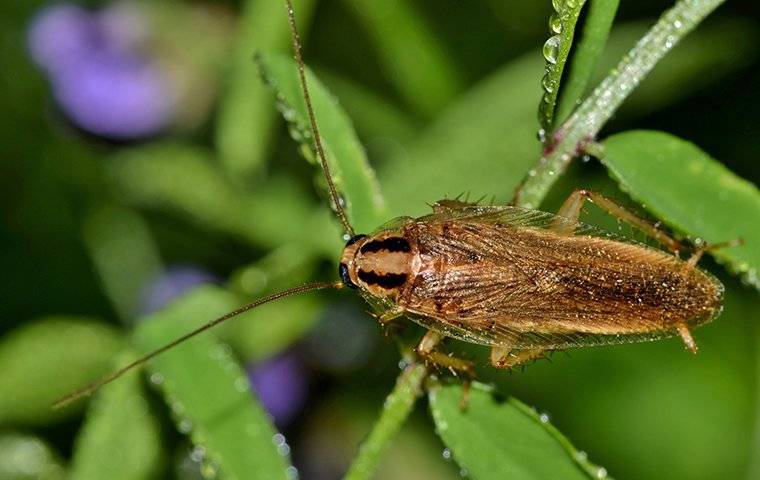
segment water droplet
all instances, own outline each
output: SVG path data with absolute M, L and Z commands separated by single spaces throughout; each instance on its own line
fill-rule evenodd
M 542 423 L 546 424 L 550 422 L 550 416 L 547 412 L 543 412 L 539 414 L 539 419 L 541 422 Z
M 403 358 L 401 359 L 400 359 L 398 363 L 398 367 L 400 370 L 404 370 L 409 366 L 409 362 L 405 359 Z
M 206 451 L 204 447 L 200 446 L 196 446 L 192 451 L 190 455 L 191 460 L 197 463 L 198 463 L 202 462 L 205 458 L 206 454 Z
M 679 20 L 675 20 L 673 24 L 673 26 L 677 29 L 683 28 L 682 27 L 683 25 L 681 21 Z
M 587 453 L 584 451 L 578 451 L 575 456 L 576 460 L 580 462 L 583 462 L 587 461 L 588 457 Z
M 536 136 L 539 142 L 544 143 L 546 140 L 546 130 L 542 128 L 536 132 Z
M 582 155 L 581 160 L 583 163 L 587 163 L 590 162 L 591 158 L 591 156 L 587 154 L 583 154 L 585 155 Z
M 543 87 L 546 92 L 549 93 L 553 92 L 554 88 L 554 83 L 549 73 L 546 73 L 543 77 L 541 81 Z
M 452 456 L 452 454 L 449 448 L 444 448 L 442 451 L 442 456 L 446 461 L 451 460 Z
M 283 443 L 283 444 L 278 445 L 277 450 L 279 455 L 283 456 L 284 457 L 288 456 L 290 453 L 290 448 L 288 444 L 287 443 Z
M 202 463 L 200 468 L 200 472 L 204 479 L 212 479 L 216 478 L 219 472 L 219 468 L 217 464 L 213 461 L 207 460 Z
M 150 378 L 150 382 L 155 385 L 159 386 L 163 384 L 164 380 L 164 378 L 162 374 L 156 372 L 156 373 L 151 374 Z
M 603 467 L 599 467 L 596 472 L 596 477 L 599 479 L 603 479 L 607 477 L 607 470 Z
M 459 472 L 460 477 L 467 478 L 469 475 L 469 471 L 465 468 L 461 468 Z
M 561 33 L 562 29 L 562 24 L 560 16 L 556 12 L 550 15 L 549 22 L 549 28 L 552 33 L 557 34 Z
M 188 434 L 192 431 L 193 425 L 192 421 L 186 418 L 181 420 L 180 421 L 177 428 L 178 428 L 179 432 L 183 434 Z
M 343 234 L 342 239 L 344 242 L 348 242 L 351 238 L 351 237 L 348 233 L 344 233 L 346 234 Z
M 288 479 L 292 480 L 296 480 L 299 478 L 299 474 L 298 469 L 294 466 L 290 465 L 292 466 L 287 467 L 286 471 L 286 475 Z
M 284 435 L 280 433 L 276 433 L 272 438 L 273 443 L 278 446 L 283 444 L 287 441 L 286 440 Z
M 563 7 L 564 3 L 564 1 L 562 0 L 552 0 L 552 5 L 555 11 L 559 12 Z
M 543 55 L 547 62 L 551 64 L 556 64 L 560 41 L 560 35 L 554 35 L 548 39 L 545 43 L 543 47 Z

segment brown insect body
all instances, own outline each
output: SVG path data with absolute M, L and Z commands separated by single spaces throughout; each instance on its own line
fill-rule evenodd
M 404 314 L 429 330 L 417 346 L 417 353 L 428 362 L 456 372 L 472 373 L 473 363 L 436 350 L 444 336 L 491 346 L 491 364 L 498 368 L 510 368 L 541 356 L 546 350 L 657 339 L 678 334 L 693 353 L 697 348 L 689 330 L 715 318 L 720 313 L 723 287 L 715 278 L 695 266 L 703 252 L 739 242 L 699 246 L 687 262 L 675 255 L 620 239 L 577 221 L 584 201 L 591 201 L 617 218 L 626 221 L 677 253 L 681 242 L 602 195 L 584 190 L 573 191 L 556 215 L 510 206 L 479 206 L 446 199 L 433 205 L 433 214 L 419 218 L 401 217 L 383 226 L 371 235 L 355 235 L 330 171 L 312 107 L 292 5 L 286 1 L 299 77 L 314 142 L 335 211 L 349 240 L 344 249 L 339 269 L 341 281 L 308 283 L 268 295 L 209 322 L 55 402 L 56 409 L 89 394 L 162 353 L 242 313 L 288 296 L 325 289 L 357 288 L 378 313 L 381 324 Z
M 422 325 L 441 334 L 474 343 L 518 349 L 558 349 L 579 346 L 629 342 L 666 337 L 678 333 L 679 326 L 695 327 L 711 320 L 720 312 L 723 287 L 714 277 L 671 254 L 640 244 L 622 241 L 589 226 L 547 213 L 507 206 L 491 207 L 466 205 L 452 206 L 434 205 L 434 214 L 416 219 L 404 218 L 370 236 L 356 236 L 344 249 L 341 264 L 342 277 L 348 286 L 360 288 L 367 299 L 383 312 L 391 311 L 409 316 Z

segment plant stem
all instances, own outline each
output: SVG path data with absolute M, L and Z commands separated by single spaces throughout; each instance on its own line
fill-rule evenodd
M 380 417 L 375 423 L 371 432 L 360 448 L 358 454 L 355 458 L 346 475 L 344 480 L 366 480 L 372 477 L 383 452 L 391 440 L 396 434 L 413 409 L 415 403 L 422 393 L 422 383 L 427 375 L 427 367 L 421 363 L 410 363 L 402 372 L 397 379 L 396 385 L 385 401 Z
M 673 7 L 664 13 L 657 22 L 621 61 L 618 65 L 583 102 L 563 125 L 553 133 L 549 145 L 536 165 L 531 169 L 515 197 L 515 204 L 528 208 L 537 208 L 561 173 L 565 171 L 571 160 L 583 150 L 584 143 L 592 141 L 602 127 L 621 104 L 664 56 L 687 34 L 725 0 L 681 0 Z

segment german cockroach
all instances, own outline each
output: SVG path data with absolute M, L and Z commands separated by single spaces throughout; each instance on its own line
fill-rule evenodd
M 680 258 L 681 244 L 656 227 L 599 194 L 582 190 L 575 191 L 555 215 L 513 206 L 486 206 L 444 199 L 434 204 L 432 214 L 418 218 L 398 217 L 369 235 L 355 234 L 331 176 L 311 102 L 292 5 L 286 0 L 296 62 L 316 151 L 324 173 L 333 207 L 348 239 L 338 268 L 340 281 L 302 285 L 268 296 L 212 321 L 55 403 L 57 408 L 90 393 L 172 347 L 243 312 L 287 296 L 322 289 L 356 289 L 373 308 L 381 325 L 404 315 L 428 330 L 417 347 L 417 354 L 426 361 L 456 372 L 471 372 L 473 363 L 444 353 L 437 348 L 442 339 L 450 337 L 491 347 L 491 364 L 498 368 L 511 368 L 551 351 L 575 347 L 643 341 L 678 335 L 691 352 L 698 350 L 690 330 L 715 318 L 721 311 L 723 287 L 716 278 L 695 266 L 707 247 L 699 246 L 687 261 Z M 611 236 L 578 221 L 582 205 L 587 200 L 643 231 L 667 247 L 671 253 Z

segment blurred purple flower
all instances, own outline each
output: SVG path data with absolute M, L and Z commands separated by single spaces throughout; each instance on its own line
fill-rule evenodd
M 308 383 L 306 371 L 296 355 L 290 353 L 271 358 L 264 362 L 253 365 L 248 371 L 249 378 L 263 406 L 272 416 L 276 424 L 282 428 L 291 422 L 302 407 L 308 390 Z
M 72 5 L 58 5 L 42 10 L 33 18 L 27 34 L 28 46 L 32 58 L 38 66 L 52 72 L 68 65 L 73 61 L 77 61 L 90 45 L 96 42 L 95 38 L 98 33 L 91 15 L 80 7 Z
M 208 283 L 215 283 L 219 280 L 211 274 L 194 266 L 182 265 L 167 268 L 166 272 L 146 284 L 143 291 L 139 309 L 141 316 L 154 312 L 158 310 L 185 292 L 197 286 Z
M 55 97 L 64 112 L 80 127 L 95 134 L 113 139 L 126 140 L 148 136 L 159 132 L 172 121 L 175 102 L 169 80 L 156 64 L 138 54 L 139 39 L 145 35 L 138 11 L 130 12 L 127 6 L 112 7 L 99 14 L 91 13 L 73 5 L 57 5 L 43 10 L 35 17 L 29 29 L 28 40 L 31 56 L 49 75 Z

